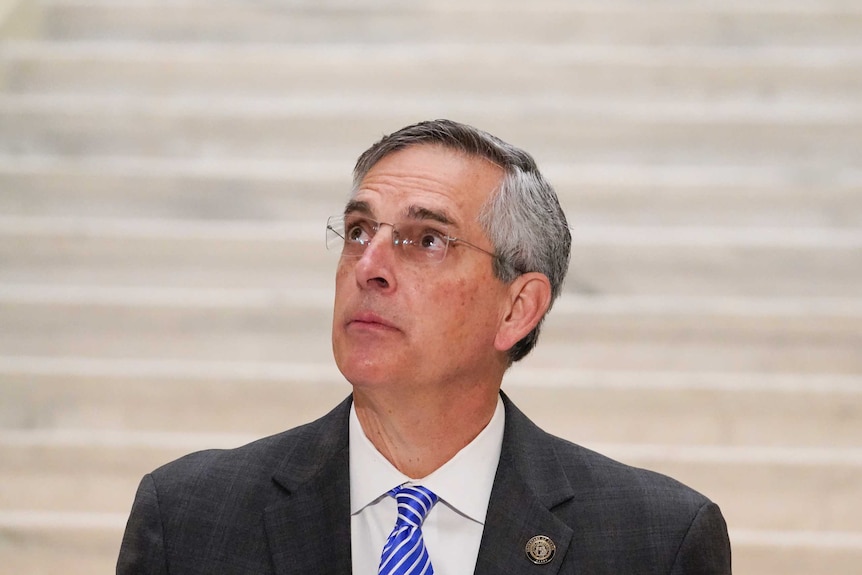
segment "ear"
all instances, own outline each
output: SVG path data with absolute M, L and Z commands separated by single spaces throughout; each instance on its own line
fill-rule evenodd
M 509 294 L 508 305 L 501 322 L 495 340 L 495 348 L 499 351 L 507 351 L 536 327 L 547 311 L 551 302 L 551 289 L 549 280 L 545 275 L 537 272 L 530 272 L 520 276 L 511 283 L 508 290 Z

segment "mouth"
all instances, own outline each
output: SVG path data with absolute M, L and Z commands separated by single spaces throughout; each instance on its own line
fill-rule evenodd
M 370 329 L 377 330 L 397 330 L 398 328 L 390 322 L 378 315 L 370 312 L 361 312 L 350 317 L 346 324 L 348 328 Z

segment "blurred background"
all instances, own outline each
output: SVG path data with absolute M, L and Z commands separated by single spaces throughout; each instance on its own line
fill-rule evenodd
M 534 354 L 511 371 L 503 387 L 527 413 L 548 430 L 632 464 L 672 474 L 719 502 L 729 523 L 737 575 L 857 574 L 862 564 L 862 4 L 857 0 L 356 0 L 0 0 L 0 572 L 12 574 L 109 574 L 139 477 L 162 463 L 197 448 L 237 445 L 321 416 L 351 391 L 331 362 L 329 328 L 335 259 L 324 250 L 324 219 L 343 208 L 354 158 L 383 134 L 419 120 L 446 117 L 476 125 L 530 151 L 555 185 L 575 231 L 570 277 Z

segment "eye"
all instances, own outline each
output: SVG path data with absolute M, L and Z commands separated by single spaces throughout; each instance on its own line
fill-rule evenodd
M 374 230 L 374 226 L 371 221 L 363 218 L 352 217 L 345 219 L 345 241 L 363 244 L 367 244 L 372 238 Z
M 438 251 L 444 249 L 446 246 L 446 235 L 432 229 L 426 229 L 418 237 L 415 243 L 417 246 L 427 251 Z
M 432 227 L 428 222 L 405 222 L 398 225 L 400 239 L 400 243 L 405 247 L 411 248 L 413 253 L 427 256 L 440 258 L 445 252 L 448 242 L 448 235 L 445 230 L 435 226 Z

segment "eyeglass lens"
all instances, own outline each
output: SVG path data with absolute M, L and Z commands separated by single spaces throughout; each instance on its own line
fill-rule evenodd
M 360 215 L 333 216 L 327 222 L 327 248 L 331 250 L 341 250 L 342 256 L 349 257 L 360 257 L 381 228 L 387 226 L 392 227 L 392 245 L 401 248 L 396 251 L 407 260 L 418 262 L 437 262 L 442 260 L 445 256 L 449 242 L 447 231 L 441 224 L 424 221 L 407 221 L 394 224 L 380 222 Z

